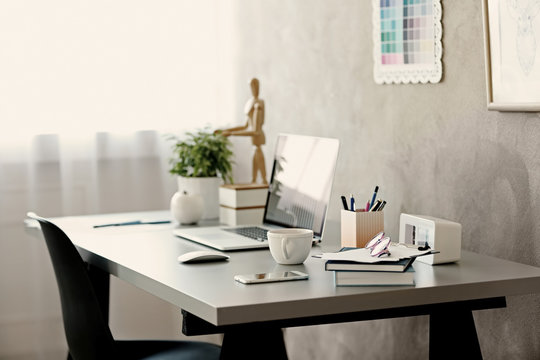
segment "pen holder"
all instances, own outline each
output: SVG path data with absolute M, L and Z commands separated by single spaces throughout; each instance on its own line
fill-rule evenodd
M 372 239 L 375 235 L 384 230 L 384 211 L 378 211 L 373 212 L 357 211 L 356 212 L 345 210 L 341 210 L 341 246 L 359 248 L 364 247 L 367 242 Z

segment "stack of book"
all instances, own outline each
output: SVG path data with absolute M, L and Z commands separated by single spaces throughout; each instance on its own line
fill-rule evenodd
M 262 223 L 264 214 L 264 210 L 268 194 L 268 186 L 259 184 L 226 184 L 219 187 L 220 219 L 221 223 L 233 226 L 235 225 L 258 224 Z
M 383 286 L 406 285 L 414 285 L 414 270 L 412 264 L 415 258 L 411 258 L 403 259 L 397 262 L 388 262 L 382 261 L 374 263 L 365 263 L 349 261 L 329 260 L 325 263 L 325 270 L 334 272 L 335 286 Z

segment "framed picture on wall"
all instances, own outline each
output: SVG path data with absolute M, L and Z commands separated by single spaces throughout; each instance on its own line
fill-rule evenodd
M 506 111 L 540 111 L 540 0 L 483 0 L 484 31 L 486 72 L 487 104 L 489 110 Z
M 374 81 L 379 84 L 404 83 L 438 83 L 442 76 L 442 65 L 441 61 L 442 51 L 442 26 L 441 22 L 442 10 L 440 0 L 372 0 L 373 12 L 372 22 L 373 30 Z

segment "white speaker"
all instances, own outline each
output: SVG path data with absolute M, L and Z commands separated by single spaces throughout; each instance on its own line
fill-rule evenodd
M 413 246 L 424 246 L 427 244 L 432 249 L 441 252 L 433 255 L 420 256 L 416 260 L 430 265 L 437 264 L 454 262 L 460 260 L 461 252 L 461 235 L 462 229 L 461 224 L 454 222 L 429 216 L 419 215 L 402 214 L 400 216 L 400 221 L 399 242 L 406 245 Z

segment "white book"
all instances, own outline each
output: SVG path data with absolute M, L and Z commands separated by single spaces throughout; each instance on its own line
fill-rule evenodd
M 268 196 L 268 186 L 259 184 L 226 184 L 219 187 L 219 201 L 220 205 L 226 206 L 237 209 L 239 208 L 254 207 L 264 207 Z
M 414 285 L 414 275 L 415 273 L 413 267 L 409 267 L 403 272 L 393 272 L 371 271 L 334 271 L 335 275 L 335 286 L 383 286 L 406 285 Z

